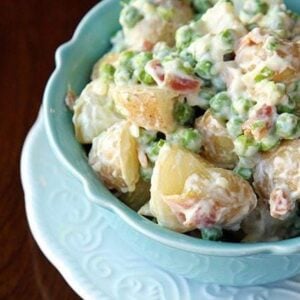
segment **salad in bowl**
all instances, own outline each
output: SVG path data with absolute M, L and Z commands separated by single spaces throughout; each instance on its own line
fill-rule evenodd
M 300 9 L 295 2 L 274 0 L 220 1 L 139 0 L 125 1 L 107 0 L 100 3 L 82 20 L 71 41 L 60 47 L 56 54 L 56 68 L 46 87 L 43 107 L 46 129 L 50 144 L 60 160 L 83 184 L 88 198 L 96 203 L 116 232 L 138 252 L 148 259 L 171 272 L 201 281 L 230 285 L 262 284 L 290 277 L 299 273 L 300 230 L 298 201 L 300 192 L 299 179 L 300 108 L 299 95 L 299 47 L 300 25 L 298 16 L 294 11 Z
M 225 1 L 133 0 L 124 3 L 120 16 L 121 29 L 112 39 L 112 48 L 95 65 L 91 74 L 92 81 L 84 88 L 77 99 L 71 91 L 67 94 L 67 104 L 74 113 L 73 120 L 77 140 L 83 144 L 91 145 L 88 156 L 89 164 L 108 188 L 119 198 L 141 214 L 150 218 L 159 225 L 178 232 L 195 235 L 203 239 L 249 242 L 278 240 L 300 235 L 300 220 L 297 201 L 300 196 L 300 24 L 298 16 L 287 9 L 281 1 Z

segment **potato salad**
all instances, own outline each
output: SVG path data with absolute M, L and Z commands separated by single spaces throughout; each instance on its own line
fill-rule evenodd
M 66 103 L 73 112 L 73 122 L 77 141 L 88 146 L 88 162 L 103 183 L 122 201 L 138 213 L 165 228 L 201 239 L 228 242 L 255 242 L 281 240 L 300 235 L 300 97 L 300 19 L 298 15 L 288 10 L 282 0 L 128 0 L 123 2 L 120 17 L 121 30 L 112 37 L 112 49 L 97 61 L 91 73 L 91 81 L 77 98 L 71 90 L 67 94 Z

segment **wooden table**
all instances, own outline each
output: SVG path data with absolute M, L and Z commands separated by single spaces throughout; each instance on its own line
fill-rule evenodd
M 65 0 L 54 1 L 46 0 L 0 0 L 0 7 L 0 126 L 0 169 L 1 173 L 0 190 L 1 194 L 0 207 L 0 299 L 80 299 L 77 295 L 70 289 L 61 276 L 42 254 L 33 239 L 28 227 L 24 207 L 24 197 L 20 181 L 19 166 L 21 147 L 27 132 L 35 120 L 40 106 L 44 87 L 47 80 L 54 67 L 54 52 L 59 45 L 70 38 L 77 24 L 82 17 L 98 0 L 71 1 Z

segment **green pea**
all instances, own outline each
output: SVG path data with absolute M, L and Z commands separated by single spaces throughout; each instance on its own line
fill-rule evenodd
M 212 85 L 215 87 L 218 92 L 225 91 L 226 89 L 226 85 L 224 81 L 222 80 L 220 76 L 213 76 L 212 80 L 211 81 Z
M 257 6 L 257 11 L 258 13 L 262 13 L 264 15 L 268 12 L 269 6 L 267 3 L 260 0 L 256 0 Z
M 201 89 L 197 98 L 197 102 L 194 104 L 192 104 L 200 107 L 200 108 L 205 109 L 205 110 L 209 108 L 209 102 L 212 97 L 216 94 L 216 90 L 213 88 L 211 88 L 205 87 Z
M 213 64 L 211 61 L 207 60 L 204 60 L 197 63 L 195 69 L 195 73 L 202 78 L 207 79 L 211 79 L 212 77 L 212 70 Z
M 259 82 L 265 79 L 269 79 L 270 78 L 274 75 L 274 71 L 272 70 L 268 67 L 264 67 L 260 72 L 260 73 L 256 75 L 254 79 L 255 79 L 256 82 Z
M 199 153 L 202 146 L 202 139 L 203 141 L 202 135 L 198 130 L 191 128 L 181 128 L 172 134 L 167 137 L 168 141 L 172 144 L 180 145 L 181 146 L 193 152 L 198 153 Z
M 300 81 L 296 81 L 288 86 L 287 91 L 290 101 L 295 103 L 295 109 L 298 111 L 300 111 Z
M 159 15 L 163 20 L 167 21 L 171 21 L 173 17 L 175 12 L 173 8 L 167 8 L 160 6 L 158 6 L 157 11 Z
M 149 74 L 144 70 L 143 70 L 138 73 L 137 78 L 140 82 L 145 84 L 148 85 L 153 85 L 155 82 L 152 76 Z
M 276 134 L 280 137 L 286 139 L 288 139 L 293 138 L 293 137 L 296 132 L 298 128 L 299 119 L 296 115 L 288 113 L 284 113 L 279 115 L 276 121 Z
M 176 37 L 175 35 L 176 43 L 176 48 L 178 49 L 182 49 L 186 48 L 191 44 L 193 40 L 195 35 L 193 29 L 187 25 L 180 27 L 176 32 Z
M 115 72 L 114 78 L 116 83 L 122 83 L 127 82 L 132 78 L 134 70 L 132 63 L 132 61 L 134 57 L 136 54 L 136 52 L 132 51 L 125 51 L 121 53 L 118 61 L 118 65 Z
M 251 4 L 251 9 L 249 9 L 245 10 L 246 13 L 253 16 L 260 13 L 264 15 L 268 12 L 269 6 L 267 3 L 261 0 L 255 0 L 252 2 L 254 2 L 252 6 Z
M 231 116 L 231 100 L 227 93 L 228 92 L 223 92 L 216 94 L 210 101 L 210 106 L 211 110 L 216 116 L 221 118 L 225 120 L 229 120 Z
M 203 240 L 218 241 L 222 238 L 223 234 L 223 233 L 222 229 L 218 228 L 202 228 L 201 231 L 201 236 Z
M 207 10 L 213 6 L 213 3 L 209 0 L 192 0 L 192 3 L 194 8 L 197 13 L 204 14 Z
M 142 52 L 132 57 L 132 64 L 135 69 L 144 68 L 148 61 L 149 62 L 153 57 L 153 56 L 151 52 Z
M 173 51 L 166 43 L 160 42 L 154 47 L 153 52 L 153 57 L 160 60 L 161 61 L 172 54 L 173 52 Z
M 188 63 L 191 68 L 195 68 L 196 63 L 197 63 L 195 59 L 194 60 L 194 56 L 185 49 L 186 50 L 181 51 L 179 54 L 180 58 L 186 63 Z
M 132 66 L 132 60 L 136 55 L 137 53 L 134 51 L 125 51 L 121 53 L 118 62 L 119 60 L 119 64 L 125 66 Z
M 250 109 L 251 108 L 256 104 L 251 100 L 247 98 L 243 97 L 239 97 L 238 99 L 232 102 L 232 105 L 235 112 L 239 115 L 243 117 L 247 117 Z
M 256 141 L 252 138 L 244 135 L 240 135 L 242 136 L 237 137 L 234 142 L 234 148 L 237 155 L 243 157 L 251 157 L 255 155 L 259 150 L 259 144 L 255 142 Z
M 270 37 L 267 41 L 267 47 L 266 45 L 267 50 L 269 50 L 273 52 L 274 51 L 276 51 L 279 45 L 279 44 L 278 40 L 274 37 Z
M 266 137 L 263 138 L 259 141 L 260 145 L 260 150 L 265 152 L 268 151 L 272 150 L 274 148 L 279 144 L 280 140 L 280 139 L 277 135 L 273 134 L 271 134 Z
M 157 133 L 153 131 L 149 131 L 141 128 L 139 130 L 139 135 L 138 140 L 141 145 L 145 146 L 155 141 L 157 136 Z
M 191 124 L 194 118 L 194 109 L 186 103 L 185 103 L 177 102 L 174 109 L 174 116 L 176 121 L 181 125 Z
M 141 21 L 144 17 L 140 11 L 135 7 L 130 5 L 126 5 L 121 12 L 120 19 L 120 23 L 128 28 L 132 28 L 135 27 L 136 24 Z
M 150 161 L 154 163 L 156 161 L 160 151 L 163 146 L 165 145 L 166 141 L 161 139 L 157 142 L 154 142 L 149 145 L 148 149 L 146 149 L 147 154 Z
M 145 70 L 145 66 L 153 57 L 152 53 L 148 52 L 141 52 L 133 57 L 131 60 L 132 60 L 132 66 L 134 70 L 134 76 L 138 81 L 147 85 L 151 85 L 155 83 L 155 82 L 151 75 L 146 72 Z
M 247 168 L 238 166 L 233 170 L 234 172 L 235 173 L 241 177 L 246 180 L 250 180 L 252 178 L 253 170 L 251 168 Z
M 224 44 L 228 45 L 231 49 L 233 47 L 235 39 L 234 31 L 231 29 L 226 29 L 225 31 L 221 32 L 221 38 Z
M 226 125 L 229 135 L 233 137 L 236 137 L 242 134 L 242 126 L 244 122 L 241 118 L 237 117 L 233 117 L 228 121 Z
M 287 103 L 283 103 L 277 106 L 277 111 L 280 113 L 294 113 L 296 109 L 297 103 L 295 98 L 289 96 L 287 101 L 285 102 Z
M 101 66 L 100 71 L 100 76 L 102 80 L 106 82 L 110 82 L 113 81 L 115 72 L 115 68 L 111 65 L 109 64 L 105 64 Z

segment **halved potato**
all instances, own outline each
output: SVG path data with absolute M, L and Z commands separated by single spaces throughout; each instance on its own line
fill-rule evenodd
M 137 144 L 130 132 L 130 123 L 126 121 L 122 121 L 115 124 L 93 140 L 92 148 L 89 154 L 89 163 L 105 184 L 110 189 L 115 189 L 123 193 L 129 192 L 133 192 L 139 179 L 139 164 L 137 150 Z
M 121 114 L 125 116 L 125 118 L 139 126 L 149 130 L 159 131 L 165 133 L 169 133 L 175 130 L 176 126 L 176 122 L 173 115 L 173 111 L 176 100 L 177 102 L 178 93 L 155 86 L 131 85 L 126 86 L 115 86 L 111 87 L 110 93 L 115 102 L 116 107 Z
M 267 79 L 277 82 L 281 82 L 288 83 L 300 77 L 300 43 L 287 40 L 280 39 L 272 35 L 261 29 L 256 28 L 242 38 L 238 47 L 236 50 L 236 61 L 240 68 L 245 72 L 250 72 L 255 76 L 265 68 L 270 69 L 272 73 L 270 73 Z
M 159 155 L 154 168 L 151 183 L 151 190 L 150 209 L 153 215 L 157 218 L 158 224 L 175 231 L 180 232 L 186 232 L 194 229 L 194 226 L 185 226 L 179 222 L 175 214 L 171 210 L 168 204 L 163 200 L 163 196 L 167 195 L 171 195 L 182 192 L 186 178 L 199 170 L 204 162 L 197 156 L 188 151 L 183 150 L 175 146 L 170 147 L 165 145 L 160 151 Z
M 195 126 L 203 135 L 203 156 L 212 163 L 219 167 L 231 169 L 234 168 L 238 161 L 238 157 L 234 151 L 234 146 L 233 141 L 228 132 L 225 126 L 213 116 L 208 109 L 205 114 L 201 117 L 196 120 Z
M 159 224 L 175 231 L 182 232 L 190 231 L 197 228 L 218 227 L 230 229 L 237 229 L 240 223 L 256 206 L 256 197 L 249 183 L 239 177 L 230 171 L 218 168 L 215 168 L 202 158 L 176 146 L 171 147 L 166 145 L 161 150 L 153 172 L 152 180 L 150 205 L 151 211 L 156 218 Z
M 82 92 L 80 96 L 76 101 L 73 107 L 74 111 L 73 120 L 75 131 L 76 138 L 80 143 L 85 144 L 90 144 L 94 138 L 98 136 L 101 132 L 105 130 L 115 123 L 123 119 L 115 110 L 114 104 L 111 98 L 106 95 L 106 91 L 107 87 L 100 79 L 96 79 L 87 85 Z
M 283 141 L 279 147 L 272 151 L 262 154 L 260 159 L 256 166 L 254 174 L 254 187 L 257 193 L 270 204 L 271 215 L 276 218 L 281 219 L 286 219 L 293 211 L 295 207 L 295 201 L 300 199 L 300 140 Z

